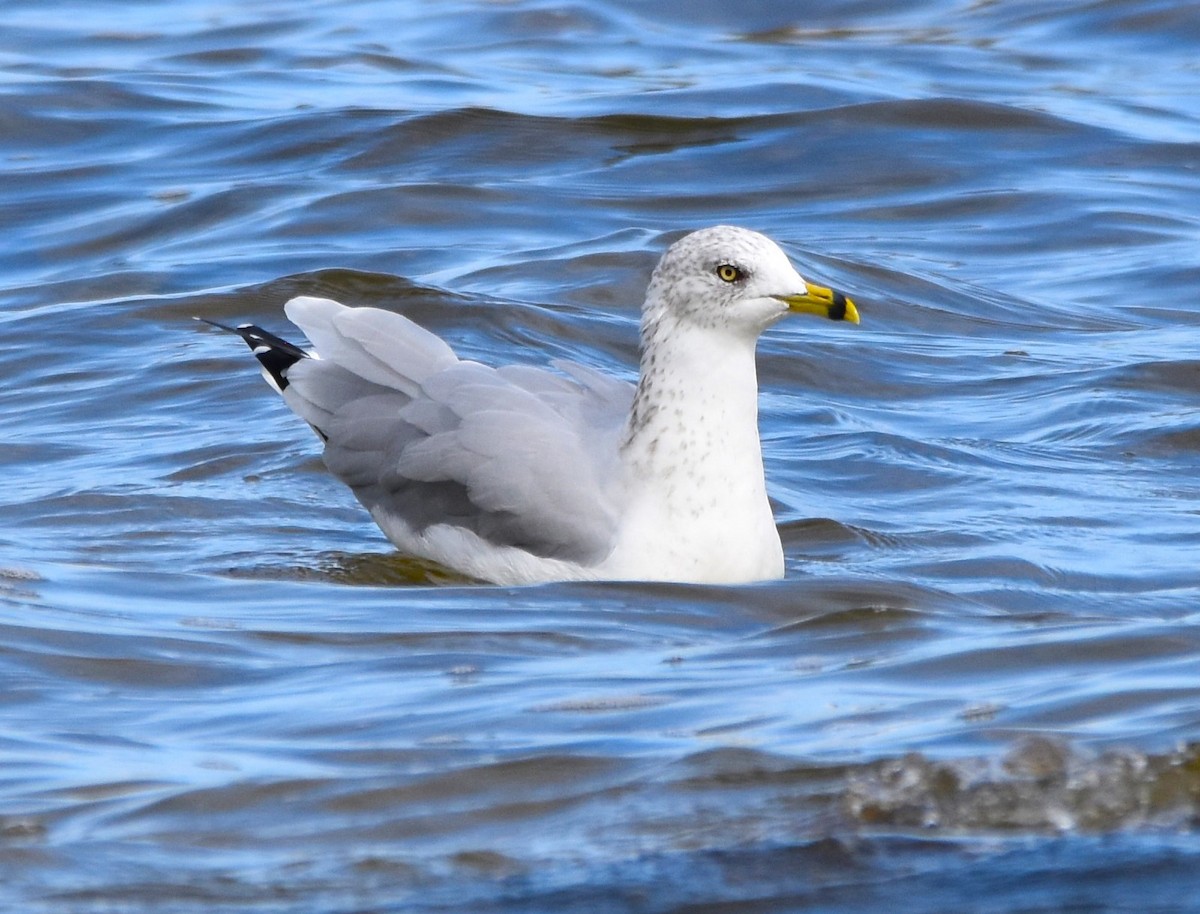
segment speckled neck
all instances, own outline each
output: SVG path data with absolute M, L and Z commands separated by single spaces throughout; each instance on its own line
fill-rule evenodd
M 762 489 L 762 465 L 757 420 L 757 382 L 754 339 L 732 335 L 724 328 L 692 326 L 669 315 L 651 315 L 642 325 L 643 342 L 639 383 L 621 446 L 627 463 L 641 472 L 671 476 L 676 488 L 683 488 L 682 474 L 700 484 L 730 485 L 719 477 L 750 478 Z
M 782 575 L 782 550 L 766 492 L 757 422 L 757 383 L 754 354 L 755 340 L 729 334 L 728 329 L 669 323 L 670 317 L 651 327 L 642 359 L 642 373 L 620 453 L 629 502 L 613 561 L 648 578 L 705 581 L 761 580 Z

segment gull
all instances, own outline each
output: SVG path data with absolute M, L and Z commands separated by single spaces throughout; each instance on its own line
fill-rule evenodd
M 575 362 L 553 360 L 549 369 L 520 365 L 494 367 L 458 358 L 444 340 L 397 313 L 306 296 L 290 299 L 283 310 L 314 346 L 309 352 L 254 325 L 216 326 L 240 334 L 260 363 L 263 377 L 323 441 L 325 464 L 350 489 L 399 551 L 480 581 L 511 586 L 573 579 L 745 584 L 784 576 L 784 554 L 767 495 L 758 425 L 755 349 L 762 331 L 794 312 L 859 323 L 856 305 L 839 292 L 804 281 L 775 242 L 743 227 L 717 226 L 690 233 L 669 246 L 651 275 L 642 311 L 640 371 L 636 386 Z

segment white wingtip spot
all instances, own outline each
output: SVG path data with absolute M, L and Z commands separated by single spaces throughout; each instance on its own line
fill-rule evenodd
M 264 367 L 260 371 L 262 376 L 270 387 L 278 394 L 283 395 L 283 390 L 275 379 Z

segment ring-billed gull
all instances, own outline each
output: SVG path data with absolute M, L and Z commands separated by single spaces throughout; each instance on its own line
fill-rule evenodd
M 232 329 L 250 345 L 268 381 L 321 438 L 328 468 L 348 486 L 399 550 L 477 579 L 509 585 L 562 580 L 660 580 L 736 584 L 783 577 L 783 551 L 766 492 L 757 417 L 756 343 L 761 332 L 791 311 L 858 323 L 856 306 L 840 293 L 804 281 L 778 246 L 761 234 L 729 225 L 690 233 L 669 247 L 653 272 L 642 311 L 640 376 L 636 386 L 578 364 L 557 360 L 554 371 L 523 366 L 490 367 L 458 358 L 442 339 L 396 313 L 306 296 L 287 301 L 284 311 L 315 346 L 309 353 L 251 324 Z

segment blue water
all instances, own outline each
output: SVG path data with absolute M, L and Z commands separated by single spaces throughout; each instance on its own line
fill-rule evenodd
M 30 912 L 693 911 L 1191 912 L 1200 909 L 1200 307 L 1200 7 L 1170 2 L 740 4 L 267 2 L 10 2 L 0 12 L 0 863 L 3 907 Z M 807 277 L 846 291 L 861 307 L 861 327 L 798 320 L 772 329 L 759 346 L 765 464 L 789 564 L 786 581 L 736 589 L 616 584 L 499 588 L 467 584 L 397 555 L 348 492 L 323 470 L 316 440 L 264 386 L 242 344 L 190 320 L 251 321 L 286 334 L 282 302 L 302 292 L 399 310 L 447 337 L 461 354 L 494 364 L 568 357 L 631 378 L 641 295 L 656 257 L 681 232 L 721 221 L 750 226 L 779 240 Z

